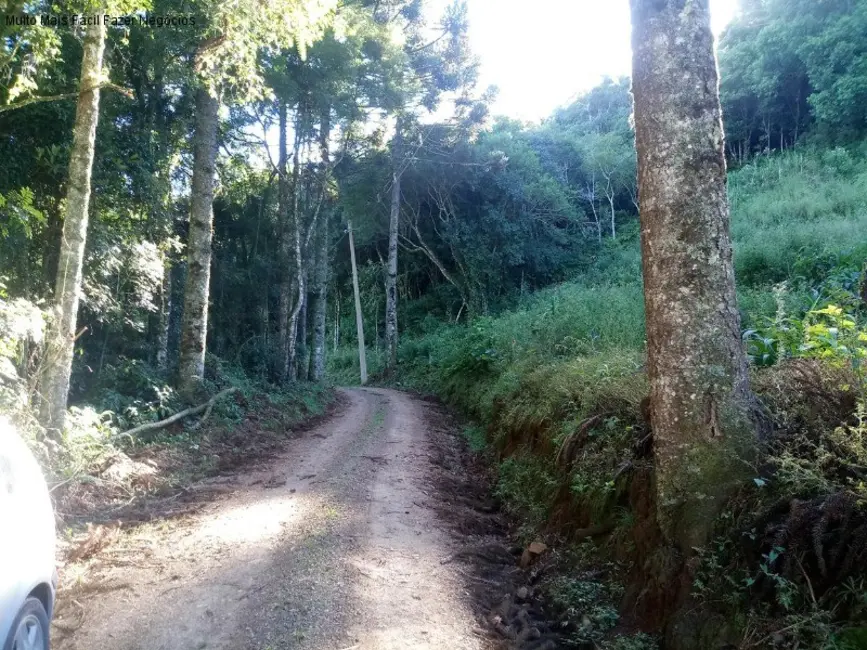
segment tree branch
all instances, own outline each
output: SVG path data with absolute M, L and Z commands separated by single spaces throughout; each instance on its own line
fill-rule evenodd
M 77 99 L 81 93 L 102 89 L 115 90 L 126 97 L 131 99 L 133 95 L 132 91 L 112 83 L 105 83 L 89 88 L 83 89 L 75 92 L 49 96 L 40 96 L 32 97 L 10 104 L 0 106 L 0 113 L 24 107 L 32 104 L 66 100 L 71 99 Z
M 184 418 L 198 413 L 207 409 L 209 411 L 218 400 L 225 396 L 238 390 L 235 386 L 219 392 L 206 402 L 198 406 L 186 409 L 158 422 L 148 423 L 115 435 L 113 438 L 132 436 L 154 430 L 160 429 L 170 425 Z

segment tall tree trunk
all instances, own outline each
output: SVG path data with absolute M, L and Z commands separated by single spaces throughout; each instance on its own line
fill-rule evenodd
M 295 301 L 289 319 L 288 346 L 286 365 L 286 376 L 290 379 L 296 378 L 297 350 L 299 322 L 299 318 L 306 293 L 306 279 L 304 271 L 300 201 L 301 186 L 299 152 L 300 146 L 296 146 L 293 156 L 293 192 L 292 221 L 292 236 L 296 278 L 295 284 L 297 291 L 294 297 Z M 300 114 L 295 126 L 296 133 L 300 132 Z M 299 137 L 296 137 L 296 145 L 300 145 Z
M 290 211 L 289 200 L 290 188 L 288 170 L 288 153 L 287 132 L 288 124 L 287 107 L 285 101 L 280 100 L 279 111 L 279 120 L 278 203 L 278 216 L 280 224 L 280 244 L 278 256 L 279 280 L 278 335 L 280 362 L 278 375 L 281 383 L 287 379 L 289 351 L 289 324 L 292 302 L 293 283 L 290 271 L 291 245 Z M 295 142 L 295 152 L 298 148 L 298 136 L 296 131 Z
M 298 380 L 306 381 L 308 377 L 309 364 L 308 341 L 309 291 L 305 291 L 300 297 L 301 301 L 301 309 L 298 316 L 298 328 L 296 358 L 296 373 L 295 378 Z M 305 286 L 309 286 L 309 278 L 305 278 Z M 307 270 L 305 267 L 304 271 L 305 277 L 307 274 Z
M 315 252 L 315 262 L 312 285 L 313 339 L 311 362 L 309 376 L 312 381 L 321 381 L 325 374 L 327 295 L 328 272 L 330 264 L 329 253 L 329 210 L 327 205 L 316 228 Z M 320 155 L 323 167 L 323 192 L 327 191 L 330 161 L 329 150 L 330 126 L 330 108 L 323 112 L 320 127 Z
M 364 337 L 363 317 L 362 313 L 354 243 L 351 222 L 347 222 L 347 228 L 349 240 L 352 275 L 357 332 L 361 385 L 367 384 L 366 347 Z
M 327 209 L 322 216 L 321 222 L 318 227 L 318 237 L 312 296 L 313 328 L 313 341 L 310 372 L 310 380 L 315 381 L 321 381 L 325 374 L 327 299 L 327 287 L 330 263 L 329 256 L 329 239 L 328 235 L 329 223 L 329 212 Z
M 41 248 L 42 268 L 43 276 L 46 286 L 56 284 L 58 267 L 59 245 L 62 240 L 63 221 L 59 206 L 61 202 L 59 195 L 56 202 L 46 212 L 46 227 L 44 239 Z
M 179 390 L 183 395 L 191 396 L 201 384 L 204 375 L 212 246 L 213 205 L 217 146 L 219 99 L 204 88 L 200 87 L 196 96 L 196 114 L 190 218 L 187 248 L 187 272 L 182 320 L 178 377 Z
M 393 146 L 393 169 L 389 229 L 388 257 L 385 282 L 386 294 L 385 327 L 386 349 L 386 370 L 388 374 L 396 368 L 397 362 L 398 329 L 397 314 L 398 229 L 399 223 L 401 192 L 401 181 L 403 170 L 402 134 L 403 124 L 402 118 L 398 116 Z
M 55 288 L 54 320 L 51 325 L 41 385 L 40 420 L 51 436 L 58 437 L 64 427 L 74 350 L 80 289 L 87 231 L 92 169 L 99 112 L 100 92 L 98 88 L 101 81 L 106 28 L 100 19 L 94 25 L 89 26 L 85 35 L 80 82 L 69 171 L 69 185 Z
M 139 75 L 137 93 L 139 101 L 146 103 L 144 127 L 158 134 L 155 144 L 153 169 L 156 181 L 151 191 L 147 235 L 153 239 L 164 239 L 161 230 L 164 220 L 174 227 L 176 223 L 174 216 L 171 179 L 172 173 L 172 141 L 171 120 L 165 98 L 165 86 L 159 72 L 151 86 L 146 92 L 142 87 L 143 78 Z M 173 297 L 171 284 L 173 261 L 172 251 L 163 251 L 162 256 L 163 278 L 160 291 L 160 307 L 156 320 L 156 364 L 158 369 L 164 373 L 168 370 L 169 360 L 168 344 L 169 340 L 169 323 Z
M 658 521 L 666 538 L 688 556 L 707 541 L 713 521 L 726 498 L 748 474 L 756 434 L 751 418 L 752 403 L 735 292 L 729 224 L 723 130 L 708 0 L 632 0 L 633 85 L 646 320 L 651 413 L 656 471 Z
M 340 298 L 338 294 L 335 300 L 335 310 L 334 331 L 333 350 L 336 354 L 339 346 L 340 334 Z
M 164 372 L 168 369 L 168 349 L 170 325 L 170 315 L 172 308 L 172 293 L 171 288 L 172 266 L 167 256 L 164 256 L 163 263 L 163 278 L 160 291 L 160 304 L 158 324 L 159 329 L 157 343 L 156 361 L 158 369 Z
M 173 372 L 177 370 L 179 358 L 181 325 L 183 312 L 184 289 L 186 282 L 186 260 L 176 258 L 172 264 L 170 272 L 170 291 L 171 295 L 167 326 L 167 370 Z
M 590 203 L 596 229 L 597 241 L 601 246 L 602 240 L 602 223 L 596 207 L 596 189 L 597 185 L 595 177 L 595 172 L 593 172 L 592 180 L 586 191 L 586 195 Z

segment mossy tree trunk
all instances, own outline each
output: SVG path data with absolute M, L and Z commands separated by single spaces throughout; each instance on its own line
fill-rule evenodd
M 76 110 L 63 229 L 55 283 L 54 304 L 54 319 L 51 324 L 40 386 L 41 399 L 39 405 L 40 420 L 51 436 L 58 437 L 64 426 L 74 351 L 80 290 L 87 232 L 92 170 L 99 113 L 100 93 L 106 30 L 102 20 L 97 20 L 95 25 L 88 26 L 84 40 L 79 96 Z
M 396 368 L 398 339 L 397 304 L 398 240 L 401 193 L 401 182 L 403 170 L 402 147 L 402 138 L 403 120 L 398 116 L 393 145 L 393 166 L 392 189 L 390 210 L 388 254 L 385 285 L 386 293 L 385 328 L 386 350 L 386 372 L 391 373 Z
M 302 238 L 302 218 L 300 202 L 301 186 L 299 152 L 300 142 L 296 137 L 296 148 L 293 154 L 293 170 L 291 235 L 293 248 L 294 270 L 296 278 L 294 284 L 296 291 L 293 297 L 294 302 L 289 317 L 287 356 L 285 360 L 286 368 L 286 376 L 291 382 L 297 379 L 299 320 L 307 290 L 304 264 Z M 295 127 L 296 133 L 300 132 L 300 116 Z
M 309 304 L 309 290 L 305 290 L 303 294 L 299 296 L 301 303 L 301 308 L 298 316 L 297 333 L 297 339 L 295 369 L 295 379 L 301 381 L 308 381 L 309 359 L 308 336 Z M 304 286 L 309 288 L 308 270 L 306 267 L 308 260 L 305 255 L 305 268 L 303 272 L 305 276 Z
M 350 252 L 355 312 L 356 317 L 357 339 L 359 356 L 360 378 L 360 383 L 363 385 L 367 383 L 366 348 L 364 337 L 363 314 L 362 314 L 358 276 L 353 234 L 351 222 L 347 222 L 347 229 Z
M 217 148 L 219 99 L 202 86 L 196 94 L 196 113 L 190 218 L 187 246 L 187 272 L 181 328 L 178 380 L 180 392 L 188 396 L 192 395 L 200 385 L 204 377 L 213 228 L 213 205 Z
M 313 343 L 310 368 L 310 380 L 315 381 L 321 381 L 325 376 L 326 346 L 327 296 L 327 287 L 330 263 L 330 244 L 328 235 L 329 223 L 329 211 L 325 210 L 317 230 L 316 255 L 312 290 L 313 332 Z
M 160 302 L 157 326 L 158 326 L 156 360 L 157 367 L 162 371 L 166 371 L 168 367 L 169 317 L 172 309 L 171 275 L 172 271 L 172 266 L 165 258 L 163 261 L 163 277 L 160 289 Z
M 278 188 L 278 216 L 280 224 L 280 241 L 278 257 L 279 281 L 278 333 L 280 365 L 278 373 L 281 383 L 287 380 L 289 348 L 289 322 L 292 305 L 293 282 L 290 270 L 291 246 L 290 209 L 289 203 L 290 193 L 290 185 L 288 167 L 288 114 L 285 100 L 279 99 L 279 131 Z M 298 138 L 296 130 L 295 149 L 297 151 Z
M 330 208 L 324 204 L 319 222 L 315 226 L 315 237 L 314 241 L 315 257 L 311 290 L 311 307 L 313 314 L 313 342 L 309 378 L 314 381 L 321 381 L 325 374 L 327 301 L 327 288 L 330 263 L 329 219 Z M 323 170 L 322 202 L 328 203 L 327 190 L 330 173 L 330 161 L 329 142 L 331 127 L 330 107 L 323 111 L 320 126 L 320 153 Z
M 748 475 L 755 436 L 751 416 L 751 397 L 735 292 L 727 196 L 723 130 L 708 0 L 631 0 L 633 27 L 633 85 L 646 320 L 657 493 L 657 516 L 664 536 L 688 557 L 692 548 L 705 543 L 723 502 Z

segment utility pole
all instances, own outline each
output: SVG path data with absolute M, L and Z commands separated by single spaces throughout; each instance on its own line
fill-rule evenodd
M 361 384 L 365 385 L 367 381 L 366 350 L 365 346 L 363 324 L 363 316 L 361 310 L 361 303 L 355 252 L 351 222 L 347 222 L 347 229 L 349 237 L 354 296 L 356 318 Z

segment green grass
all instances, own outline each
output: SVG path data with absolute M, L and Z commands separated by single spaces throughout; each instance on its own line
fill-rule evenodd
M 472 452 L 478 453 L 484 450 L 487 446 L 486 435 L 484 430 L 480 427 L 471 425 L 463 428 L 463 435 Z
M 602 414 L 629 427 L 641 421 L 640 404 L 648 391 L 644 367 L 645 336 L 643 294 L 637 226 L 626 226 L 617 241 L 607 241 L 595 262 L 574 280 L 524 297 L 513 309 L 459 326 L 426 327 L 424 332 L 403 334 L 400 352 L 400 384 L 439 395 L 478 422 L 469 438 L 474 449 L 488 443 L 504 458 L 536 455 L 549 465 L 559 446 L 586 417 Z M 824 151 L 803 150 L 756 160 L 730 173 L 729 184 L 732 209 L 732 229 L 739 300 L 744 328 L 760 328 L 781 312 L 789 315 L 803 313 L 821 295 L 815 287 L 842 268 L 859 270 L 867 256 L 867 157 L 837 148 Z M 551 503 L 529 504 L 521 493 L 543 501 L 553 497 L 544 490 L 528 491 L 522 476 L 533 474 L 544 485 L 547 479 L 526 467 L 513 466 L 500 479 L 515 488 L 504 488 L 532 520 L 540 520 Z M 358 383 L 357 351 L 346 348 L 330 357 L 331 378 L 340 383 Z M 368 355 L 368 366 L 373 376 L 382 368 L 383 354 L 373 349 Z M 604 466 L 595 481 L 602 481 L 612 459 L 601 456 L 597 460 Z
M 729 190 L 732 208 L 732 235 L 735 246 L 736 277 L 742 286 L 760 286 L 789 279 L 798 274 L 797 261 L 804 257 L 815 257 L 860 249 L 862 256 L 867 249 L 867 162 L 862 155 L 850 153 L 842 148 L 820 152 L 791 152 L 785 155 L 759 159 L 730 174 Z
M 360 385 L 360 377 L 358 348 L 354 346 L 349 347 L 341 347 L 334 351 L 329 351 L 327 358 L 328 380 L 335 384 L 346 386 Z M 385 366 L 385 354 L 383 350 L 368 348 L 366 352 L 366 362 L 369 376 L 375 376 L 381 373 Z
M 426 326 L 424 332 L 404 332 L 399 353 L 399 384 L 439 395 L 474 421 L 464 432 L 469 444 L 476 451 L 485 450 L 498 464 L 496 492 L 522 522 L 520 535 L 526 542 L 553 526 L 568 539 L 570 529 L 614 522 L 609 549 L 599 548 L 599 553 L 628 553 L 635 514 L 627 510 L 631 483 L 620 472 L 648 430 L 641 407 L 649 388 L 645 368 L 645 337 L 643 296 L 637 228 L 625 228 L 617 242 L 607 241 L 597 260 L 572 281 L 523 297 L 512 309 L 462 325 Z M 735 270 L 743 328 L 767 331 L 803 314 L 816 304 L 826 304 L 845 294 L 854 299 L 867 255 L 867 157 L 840 149 L 828 151 L 797 151 L 755 161 L 729 174 Z M 603 648 L 655 648 L 655 639 L 642 635 L 609 637 L 602 632 L 610 622 L 603 615 L 596 627 Z M 344 349 L 330 360 L 334 375 L 357 383 L 357 351 Z M 574 581 L 558 584 L 560 604 L 571 608 L 592 585 Z M 581 440 L 573 464 L 561 462 L 571 440 Z M 372 368 L 381 368 L 382 355 L 373 351 L 368 362 Z

